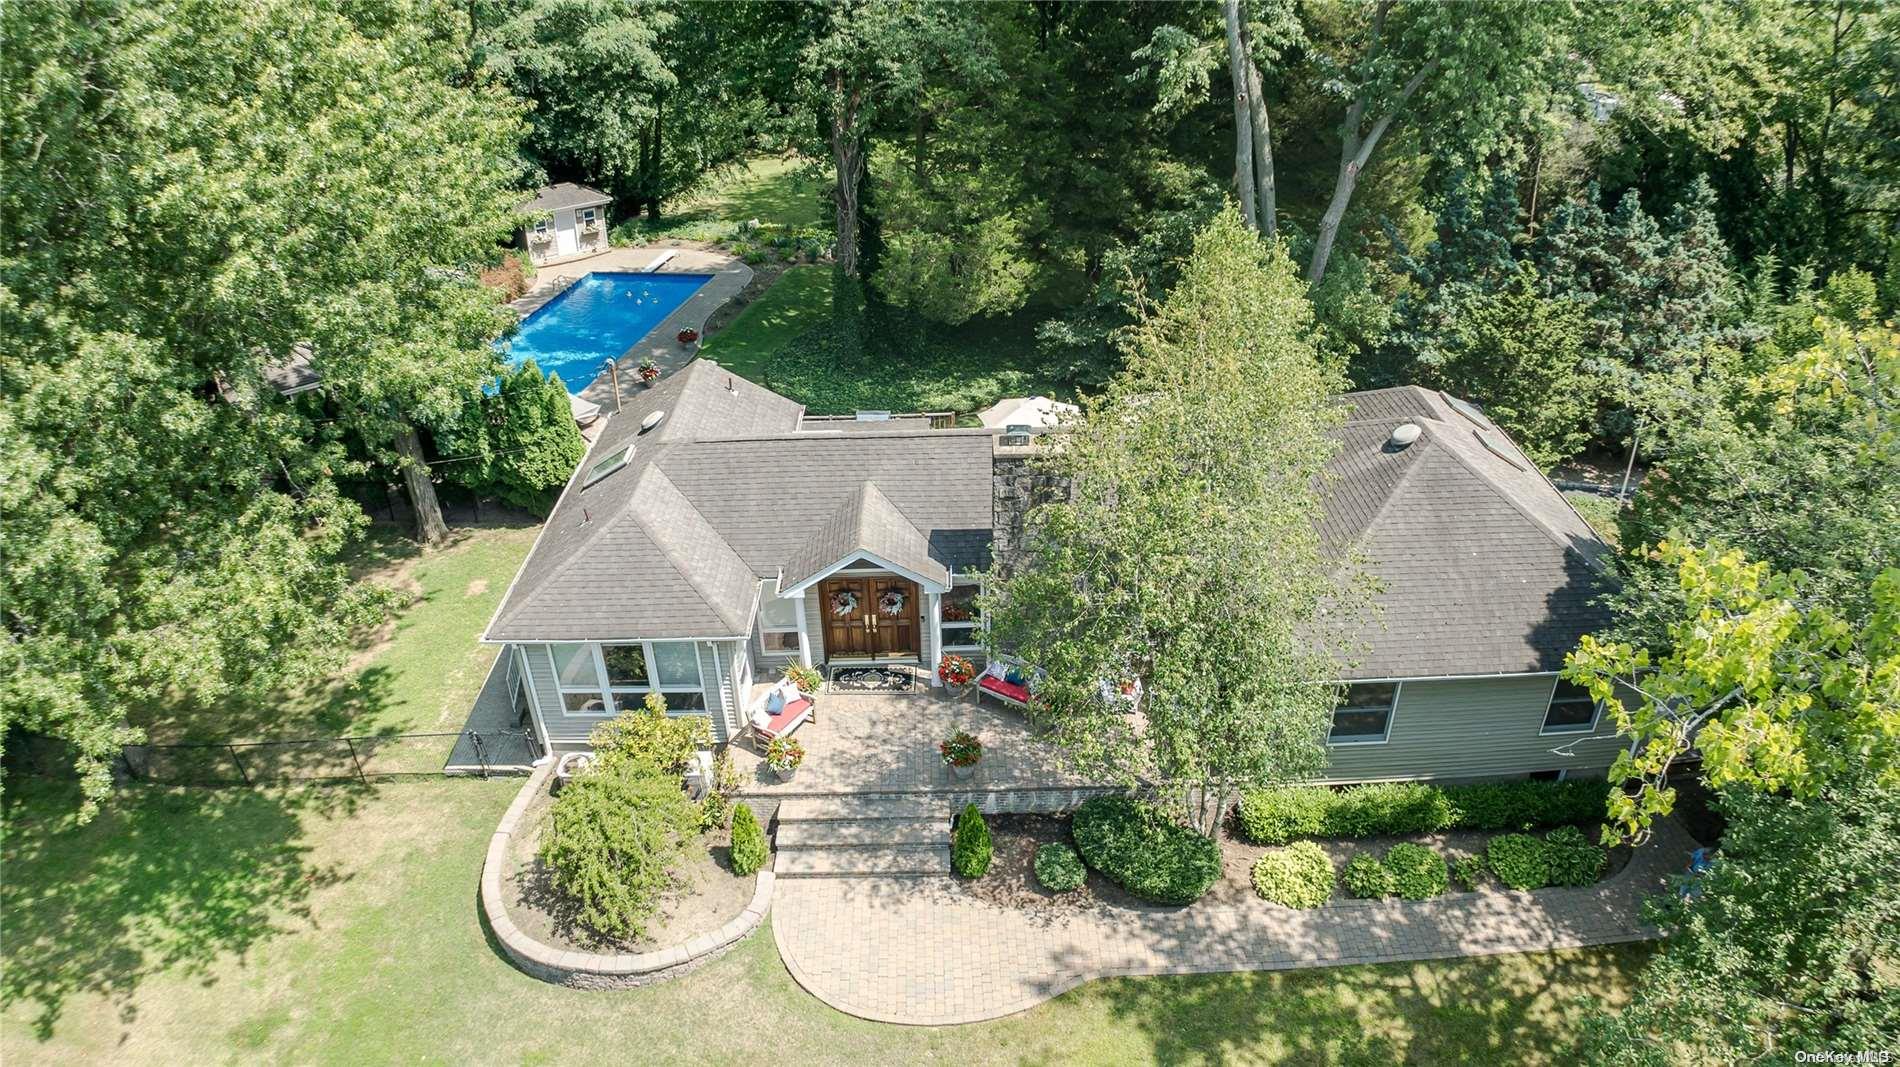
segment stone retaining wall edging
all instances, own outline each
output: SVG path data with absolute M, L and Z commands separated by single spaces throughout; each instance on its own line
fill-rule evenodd
M 775 877 L 770 868 L 758 871 L 753 898 L 744 911 L 717 930 L 666 949 L 642 953 L 602 954 L 563 950 L 546 944 L 521 931 L 507 915 L 502 890 L 502 872 L 507 863 L 513 834 L 530 803 L 552 774 L 554 760 L 541 765 L 523 786 L 503 816 L 490 841 L 482 869 L 480 891 L 483 916 L 501 949 L 519 969 L 543 981 L 578 988 L 626 988 L 680 975 L 724 951 L 757 928 L 769 908 Z

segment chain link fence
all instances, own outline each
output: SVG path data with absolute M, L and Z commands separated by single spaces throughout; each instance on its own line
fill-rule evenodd
M 128 779 L 169 785 L 234 786 L 304 782 L 339 782 L 450 774 L 518 773 L 545 754 L 532 730 L 497 730 L 358 736 L 322 739 L 129 745 L 121 749 L 118 768 Z M 14 772 L 50 776 L 71 773 L 73 750 L 67 742 L 35 735 L 17 735 L 8 741 L 7 764 Z

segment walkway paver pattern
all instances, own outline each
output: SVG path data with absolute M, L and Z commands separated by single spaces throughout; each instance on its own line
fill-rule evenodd
M 1533 951 L 1643 940 L 1657 935 L 1641 918 L 1640 903 L 1683 867 L 1693 842 L 1674 822 L 1666 822 L 1620 874 L 1593 887 L 1449 894 L 1427 901 L 1355 902 L 1302 912 L 1259 900 L 1242 905 L 1175 908 L 1095 907 L 1078 910 L 1010 909 L 978 900 L 947 878 L 822 878 L 779 881 L 774 907 L 774 937 L 789 972 L 807 991 L 848 1014 L 879 1021 L 933 1025 L 974 1022 L 1020 1012 L 1090 979 L 1117 976 L 1291 969 Z

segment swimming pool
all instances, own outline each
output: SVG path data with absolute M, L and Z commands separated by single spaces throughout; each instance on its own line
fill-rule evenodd
M 543 372 L 558 374 L 569 392 L 577 394 L 594 380 L 606 359 L 620 356 L 681 305 L 712 277 L 708 274 L 591 272 L 524 319 L 515 337 L 502 343 L 503 355 L 512 368 L 532 357 Z M 633 373 L 634 367 L 622 366 L 623 375 Z

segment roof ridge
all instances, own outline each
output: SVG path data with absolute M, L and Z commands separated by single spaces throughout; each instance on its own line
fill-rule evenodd
M 743 632 L 749 620 L 736 620 L 725 618 L 715 605 L 706 581 L 695 576 L 700 568 L 683 568 L 657 531 L 664 528 L 664 523 L 651 520 L 634 504 L 639 492 L 638 488 L 628 501 L 628 510 L 636 522 L 654 543 L 669 566 L 691 586 L 703 602 L 732 626 L 735 635 Z M 650 465 L 649 469 L 680 499 L 710 534 L 714 544 L 723 549 L 756 581 L 758 577 L 725 537 L 696 504 L 657 466 Z M 755 588 L 755 607 L 758 595 Z
M 509 613 L 511 618 L 539 599 L 540 594 L 584 558 L 589 550 L 620 520 L 627 516 L 634 496 L 639 492 L 637 484 L 621 508 L 605 519 L 598 522 L 598 527 L 566 552 L 567 558 L 557 567 L 536 581 L 535 588 L 514 611 Z M 549 515 L 529 552 L 518 568 L 515 580 L 511 581 L 509 592 L 513 590 L 541 543 L 543 537 L 552 527 L 552 520 L 559 503 L 557 498 L 557 507 Z M 636 482 L 641 481 L 649 470 L 658 470 L 657 465 L 650 460 L 635 469 Z M 491 631 L 502 620 L 499 615 L 489 623 Z M 576 470 L 576 479 L 587 465 L 584 456 L 582 466 Z M 582 506 L 589 525 L 595 522 Z M 634 455 L 629 455 L 628 467 L 633 467 Z M 500 605 L 505 607 L 508 601 L 506 592 Z M 570 490 L 576 491 L 570 483 Z M 568 490 L 563 491 L 564 498 Z
M 1342 570 L 1355 552 L 1362 549 L 1372 532 L 1379 527 L 1381 521 L 1420 467 L 1425 457 L 1421 456 L 1406 466 L 1403 472 L 1365 525 L 1353 539 L 1343 547 L 1340 563 Z M 1321 510 L 1323 516 L 1325 503 L 1322 499 Z
M 1580 551 L 1559 533 L 1553 530 L 1520 503 L 1512 492 L 1508 491 L 1489 474 L 1481 470 L 1466 459 L 1457 447 L 1447 445 L 1444 449 L 1455 461 L 1479 480 L 1485 487 L 1539 531 L 1549 541 L 1567 553 L 1574 552 L 1595 569 L 1603 570 L 1603 565 L 1598 557 Z M 1565 506 L 1577 517 L 1596 544 L 1605 549 L 1609 547 L 1581 515 L 1565 501 Z M 1543 473 L 1532 465 L 1529 469 L 1561 499 L 1561 494 Z M 1494 428 L 1491 432 L 1502 434 L 1501 428 Z M 1516 442 L 1511 441 L 1512 447 L 1516 449 Z

